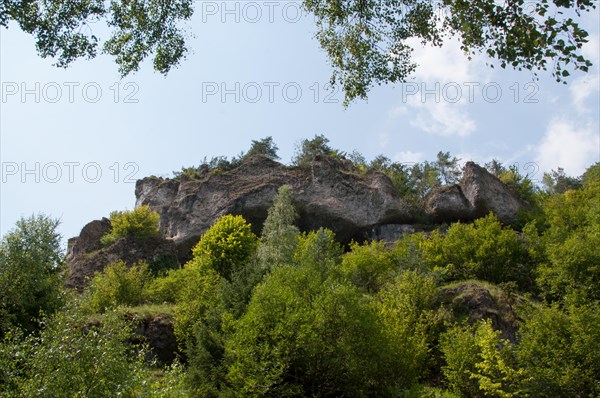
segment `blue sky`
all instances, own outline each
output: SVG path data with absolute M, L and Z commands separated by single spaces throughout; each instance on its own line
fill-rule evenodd
M 197 3 L 194 19 L 187 24 L 194 37 L 189 42 L 192 51 L 181 65 L 166 77 L 152 71 L 150 62 L 143 65 L 142 71 L 121 80 L 111 57 L 100 56 L 91 61 L 79 61 L 67 70 L 54 68 L 51 60 L 37 57 L 32 38 L 13 25 L 0 31 L 0 62 L 2 87 L 0 133 L 2 176 L 0 199 L 0 233 L 5 234 L 19 218 L 40 211 L 62 219 L 61 232 L 65 238 L 77 235 L 84 224 L 116 210 L 133 209 L 135 180 L 148 175 L 168 176 L 183 166 L 197 165 L 205 156 L 235 155 L 248 148 L 251 140 L 273 135 L 283 161 L 288 162 L 299 140 L 325 133 L 333 147 L 349 152 L 356 149 L 370 159 L 381 153 L 397 161 L 410 162 L 434 159 L 438 150 L 448 151 L 466 161 L 486 162 L 495 157 L 508 164 L 518 164 L 522 171 L 540 179 L 544 171 L 563 166 L 568 174 L 579 175 L 593 162 L 600 161 L 598 9 L 581 21 L 592 37 L 584 52 L 596 64 L 588 74 L 575 73 L 569 85 L 557 84 L 548 73 L 535 82 L 531 73 L 488 68 L 484 57 L 468 62 L 454 41 L 440 48 L 423 48 L 416 42 L 414 57 L 420 66 L 407 84 L 374 88 L 367 102 L 357 101 L 347 109 L 342 108 L 342 93 L 325 90 L 331 71 L 325 56 L 313 38 L 314 24 L 309 16 L 296 17 L 297 3 L 284 1 L 269 9 L 268 2 L 227 2 L 230 13 L 226 13 L 222 2 Z M 92 27 L 102 34 L 102 26 Z

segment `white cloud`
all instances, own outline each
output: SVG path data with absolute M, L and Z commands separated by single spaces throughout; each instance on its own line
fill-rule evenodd
M 545 134 L 535 151 L 537 152 L 535 159 L 537 163 L 542 171 L 549 171 L 558 167 L 564 168 L 566 173 L 570 175 L 580 175 L 593 163 L 598 161 L 600 156 L 600 135 L 597 126 L 589 124 L 582 126 L 563 118 L 555 118 L 550 121 Z
M 600 77 L 597 73 L 596 75 L 588 75 L 574 79 L 570 87 L 570 93 L 573 100 L 573 105 L 578 113 L 588 112 L 590 110 L 586 103 L 587 99 L 591 96 L 598 93 L 600 90 Z
M 483 57 L 477 55 L 470 61 L 461 49 L 459 41 L 454 37 L 445 41 L 443 47 L 436 47 L 429 45 L 423 46 L 419 40 L 415 39 L 411 39 L 406 42 L 414 49 L 412 56 L 412 60 L 418 64 L 417 68 L 414 74 L 417 79 L 428 81 L 436 81 L 444 83 L 451 82 L 456 82 L 460 84 L 467 82 L 475 82 L 488 81 L 493 71 L 486 65 Z
M 424 46 L 417 39 L 411 39 L 406 42 L 414 48 L 412 58 L 418 65 L 414 75 L 416 81 L 403 84 L 402 104 L 392 109 L 389 113 L 390 118 L 397 118 L 408 119 L 410 125 L 423 131 L 433 135 L 466 137 L 475 131 L 477 127 L 474 119 L 470 116 L 468 105 L 470 95 L 469 91 L 472 84 L 485 84 L 490 78 L 492 71 L 484 65 L 483 57 L 476 57 L 470 62 L 461 49 L 458 40 L 454 39 L 447 40 L 442 47 Z
M 424 160 L 424 154 L 420 152 L 406 151 L 402 151 L 397 153 L 396 153 L 393 160 L 397 162 L 404 163 L 416 163 L 420 162 Z
M 457 103 L 451 103 L 443 101 L 427 101 L 423 102 L 417 101 L 410 101 L 409 106 L 413 107 L 414 115 L 409 124 L 431 134 L 435 134 L 443 136 L 455 136 L 464 137 L 469 135 L 476 130 L 476 123 L 469 115 L 463 104 Z
M 600 40 L 598 34 L 591 34 L 588 38 L 588 42 L 584 44 L 581 50 L 583 55 L 587 58 L 591 60 L 594 65 L 598 65 L 600 62 Z

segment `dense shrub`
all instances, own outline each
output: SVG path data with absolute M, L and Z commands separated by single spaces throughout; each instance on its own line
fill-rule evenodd
M 258 244 L 258 239 L 251 230 L 251 227 L 242 216 L 226 215 L 215 222 L 211 227 L 201 238 L 198 244 L 194 247 L 193 252 L 194 259 L 186 266 L 191 267 L 195 266 L 199 267 L 202 263 L 206 263 L 210 267 L 215 270 L 226 279 L 230 279 L 234 268 L 239 265 L 245 264 L 255 252 Z
M 397 380 L 391 364 L 394 359 L 380 324 L 375 306 L 350 285 L 331 278 L 324 278 L 320 270 L 310 265 L 296 267 L 281 267 L 276 269 L 255 291 L 246 313 L 235 325 L 235 331 L 226 343 L 226 357 L 228 361 L 228 378 L 235 396 L 357 396 L 389 395 Z
M 114 308 L 120 305 L 137 305 L 143 303 L 146 298 L 146 289 L 152 280 L 152 276 L 145 262 L 140 262 L 129 267 L 122 260 L 107 266 L 102 273 L 97 273 L 89 286 L 84 293 L 84 306 L 90 313 L 101 313 L 109 309 Z
M 478 279 L 498 283 L 515 281 L 521 289 L 530 289 L 534 284 L 534 267 L 526 246 L 515 231 L 503 226 L 491 212 L 488 216 L 478 219 L 472 224 L 466 224 L 458 223 L 452 224 L 445 235 L 438 232 L 433 233 L 423 244 L 424 255 L 428 263 L 435 267 L 446 268 L 448 279 L 455 280 Z
M 332 271 L 339 265 L 343 253 L 343 249 L 340 244 L 336 241 L 334 233 L 328 229 L 321 228 L 318 230 L 302 234 L 298 240 L 298 245 L 294 257 L 296 263 L 301 264 L 310 265 L 324 273 Z
M 21 341 L 17 338 L 7 339 L 0 345 L 0 361 L 11 360 L 16 370 L 10 373 L 10 379 L 3 389 L 0 384 L 0 397 L 87 397 L 134 396 L 143 385 L 139 377 L 143 364 L 143 351 L 138 356 L 126 342 L 132 331 L 118 313 L 108 312 L 98 324 L 92 324 L 75 308 L 70 308 L 44 321 L 44 327 L 39 336 L 31 336 Z
M 472 326 L 454 326 L 441 336 L 440 347 L 447 365 L 443 367 L 443 373 L 450 388 L 455 392 L 465 397 L 484 396 L 510 398 L 516 396 L 521 396 L 522 392 L 519 387 L 519 382 L 522 378 L 522 372 L 515 369 L 513 346 L 506 340 L 500 338 L 500 332 L 493 329 L 490 320 L 483 320 Z
M 524 380 L 525 390 L 530 396 L 543 397 L 595 397 L 600 395 L 600 307 L 595 303 L 582 306 L 570 306 L 565 312 L 556 305 L 549 307 L 539 307 L 528 316 L 520 331 L 521 335 L 520 341 L 516 348 L 517 357 L 525 375 Z
M 151 210 L 149 206 L 143 205 L 131 211 L 115 211 L 110 214 L 111 227 L 111 231 L 103 237 L 101 241 L 105 246 L 113 243 L 120 238 L 128 237 L 142 239 L 159 235 L 158 223 L 160 218 L 159 214 Z
M 383 329 L 388 336 L 390 343 L 390 349 L 397 361 L 395 370 L 398 383 L 404 386 L 409 386 L 425 375 L 430 362 L 429 353 L 436 334 L 435 330 L 440 322 L 434 307 L 439 292 L 433 276 L 420 274 L 415 271 L 403 271 L 392 281 L 383 287 L 376 297 L 379 311 L 384 325 Z
M 353 242 L 350 246 L 350 251 L 344 255 L 341 264 L 342 272 L 352 283 L 370 293 L 377 292 L 388 281 L 393 278 L 394 273 L 397 271 L 397 264 L 393 255 L 383 242 L 378 241 L 374 241 L 363 245 Z
M 562 194 L 549 197 L 545 204 L 546 215 L 548 226 L 541 236 L 533 238 L 541 241 L 545 247 L 545 257 L 539 267 L 538 282 L 548 297 L 554 300 L 563 300 L 566 295 L 577 295 L 586 300 L 600 300 L 600 254 L 597 248 L 600 246 L 600 205 L 600 177 L 594 177 L 593 172 L 585 173 L 589 176 L 584 179 L 584 187 L 579 190 L 570 190 Z

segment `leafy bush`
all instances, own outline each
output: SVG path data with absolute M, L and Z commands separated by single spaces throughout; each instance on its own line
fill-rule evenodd
M 445 235 L 438 232 L 433 233 L 430 238 L 423 243 L 424 256 L 427 262 L 433 266 L 447 269 L 449 279 L 454 280 L 479 279 L 497 283 L 515 281 L 521 289 L 531 288 L 534 284 L 534 266 L 524 243 L 520 240 L 515 231 L 504 227 L 491 212 L 488 216 L 478 219 L 472 224 L 453 223 Z
M 21 342 L 18 338 L 6 339 L 0 346 L 0 360 L 5 361 L 8 357 L 19 371 L 10 373 L 10 379 L 0 393 L 1 397 L 85 397 L 134 396 L 143 384 L 139 377 L 143 364 L 143 351 L 137 356 L 125 342 L 130 336 L 131 328 L 118 313 L 107 313 L 99 324 L 92 324 L 75 308 L 69 308 L 45 320 L 43 329 L 38 336 L 30 336 Z
M 563 194 L 550 197 L 545 204 L 545 209 L 548 225 L 541 238 L 545 248 L 546 261 L 541 261 L 539 269 L 538 282 L 549 298 L 559 300 L 570 294 L 576 294 L 587 300 L 600 300 L 600 255 L 597 249 L 600 244 L 600 205 L 600 178 L 594 179 L 591 172 L 588 178 L 584 179 L 584 187 L 578 191 L 570 190 Z
M 59 221 L 39 213 L 39 215 L 26 218 L 21 218 L 16 224 L 15 228 L 9 231 L 0 242 L 0 338 L 12 326 L 17 326 L 28 332 L 34 330 L 37 326 L 36 318 L 43 312 L 50 314 L 62 305 L 63 301 L 62 278 L 64 267 L 60 235 L 57 231 Z
M 379 291 L 382 286 L 393 277 L 393 273 L 397 271 L 397 265 L 393 254 L 388 250 L 383 242 L 378 241 L 374 241 L 363 245 L 353 242 L 350 246 L 350 251 L 343 256 L 341 267 L 343 273 L 352 283 L 370 293 Z
M 185 275 L 185 283 L 180 287 L 181 291 L 178 294 L 178 303 L 175 314 L 175 334 L 181 347 L 185 349 L 194 333 L 194 327 L 197 323 L 202 322 L 211 317 L 213 312 L 220 314 L 224 311 L 223 298 L 221 293 L 222 279 L 216 271 L 208 267 L 193 267 L 185 269 L 179 275 Z
M 441 336 L 440 347 L 447 365 L 443 367 L 443 372 L 449 386 L 453 391 L 466 397 L 479 396 L 488 396 L 509 398 L 523 394 L 519 387 L 519 381 L 522 377 L 522 372 L 515 369 L 513 346 L 506 340 L 500 338 L 500 332 L 493 329 L 490 320 L 482 320 L 475 325 L 462 327 L 454 326 Z
M 281 267 L 274 270 L 261 285 L 257 287 L 245 315 L 235 325 L 235 331 L 226 342 L 226 356 L 228 365 L 228 378 L 235 396 L 368 396 L 389 394 L 396 381 L 396 375 L 390 363 L 394 360 L 378 321 L 378 316 L 374 306 L 351 285 L 330 278 L 324 279 L 322 273 L 312 265 L 296 267 Z
M 159 214 L 151 210 L 149 206 L 143 205 L 131 211 L 115 211 L 110 214 L 111 227 L 111 231 L 101 239 L 102 244 L 109 245 L 121 238 L 128 237 L 142 239 L 159 235 L 158 223 L 160 218 Z
M 383 323 L 383 329 L 387 333 L 390 343 L 390 349 L 397 361 L 395 369 L 398 381 L 402 386 L 410 386 L 426 373 L 429 360 L 429 352 L 435 335 L 433 331 L 439 322 L 434 306 L 438 294 L 438 290 L 434 277 L 427 275 L 422 275 L 415 271 L 404 271 L 384 287 L 376 296 L 376 300 Z
M 234 268 L 238 265 L 244 264 L 255 253 L 258 243 L 258 239 L 251 230 L 250 226 L 242 216 L 226 215 L 215 222 L 211 227 L 201 238 L 199 242 L 193 249 L 194 260 L 186 266 L 200 266 L 203 261 L 225 278 L 230 279 Z
M 143 303 L 146 298 L 146 288 L 152 280 L 152 276 L 145 262 L 140 262 L 128 267 L 124 261 L 118 261 L 118 262 L 107 266 L 102 273 L 97 273 L 89 286 L 84 293 L 84 306 L 90 313 L 102 313 L 108 309 L 114 308 L 120 305 L 127 305 L 131 306 Z
M 172 269 L 168 271 L 164 275 L 156 277 L 147 285 L 146 292 L 148 300 L 154 303 L 176 303 L 179 301 L 188 279 L 192 278 L 194 274 L 190 268 L 183 268 L 181 269 Z
M 582 306 L 571 306 L 564 312 L 555 305 L 550 307 L 540 307 L 527 316 L 527 320 L 521 328 L 521 338 L 516 350 L 519 363 L 524 370 L 526 391 L 532 396 L 547 397 L 595 397 L 600 395 L 600 306 L 596 303 Z

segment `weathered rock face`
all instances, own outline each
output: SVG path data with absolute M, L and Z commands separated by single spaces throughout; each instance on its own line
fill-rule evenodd
M 101 220 L 95 220 L 84 226 L 79 236 L 68 240 L 67 257 L 67 262 L 78 256 L 87 253 L 100 249 L 102 247 L 100 240 L 103 236 L 111 230 L 111 224 L 108 218 L 104 218 Z
M 65 282 L 65 287 L 76 289 L 80 291 L 87 285 L 96 272 L 102 272 L 106 266 L 117 261 L 121 260 L 130 265 L 142 260 L 150 264 L 154 261 L 160 261 L 168 256 L 177 257 L 176 247 L 173 242 L 162 237 L 143 239 L 122 238 L 111 245 L 103 248 L 99 240 L 104 234 L 99 234 L 102 229 L 106 232 L 110 231 L 110 223 L 107 219 L 99 220 L 93 221 L 84 227 L 80 236 L 69 240 L 69 255 L 67 256 L 68 272 Z M 106 222 L 108 222 L 108 229 L 105 230 Z
M 529 208 L 529 204 L 520 199 L 517 194 L 485 169 L 472 162 L 467 162 L 464 168 L 462 180 L 459 185 L 438 188 L 433 190 L 428 197 L 426 203 L 426 211 L 436 222 L 450 222 L 460 220 L 467 221 L 482 217 L 492 212 L 503 222 L 509 224 L 514 223 L 520 210 Z
M 386 224 L 410 224 L 413 220 L 409 207 L 398 195 L 388 177 L 381 173 L 373 172 L 363 175 L 356 174 L 350 163 L 324 156 L 315 158 L 310 169 L 288 167 L 262 156 L 254 156 L 237 168 L 227 172 L 206 174 L 203 179 L 193 180 L 182 178 L 178 180 L 168 180 L 152 177 L 138 181 L 136 185 L 136 206 L 147 205 L 160 214 L 160 229 L 163 236 L 174 240 L 183 251 L 192 247 L 203 233 L 220 217 L 226 214 L 242 214 L 252 225 L 257 234 L 260 230 L 279 187 L 285 184 L 292 186 L 296 208 L 300 216 L 298 224 L 301 229 L 310 230 L 325 227 L 331 229 L 341 242 L 348 242 L 352 239 L 362 240 L 368 237 L 373 227 Z

